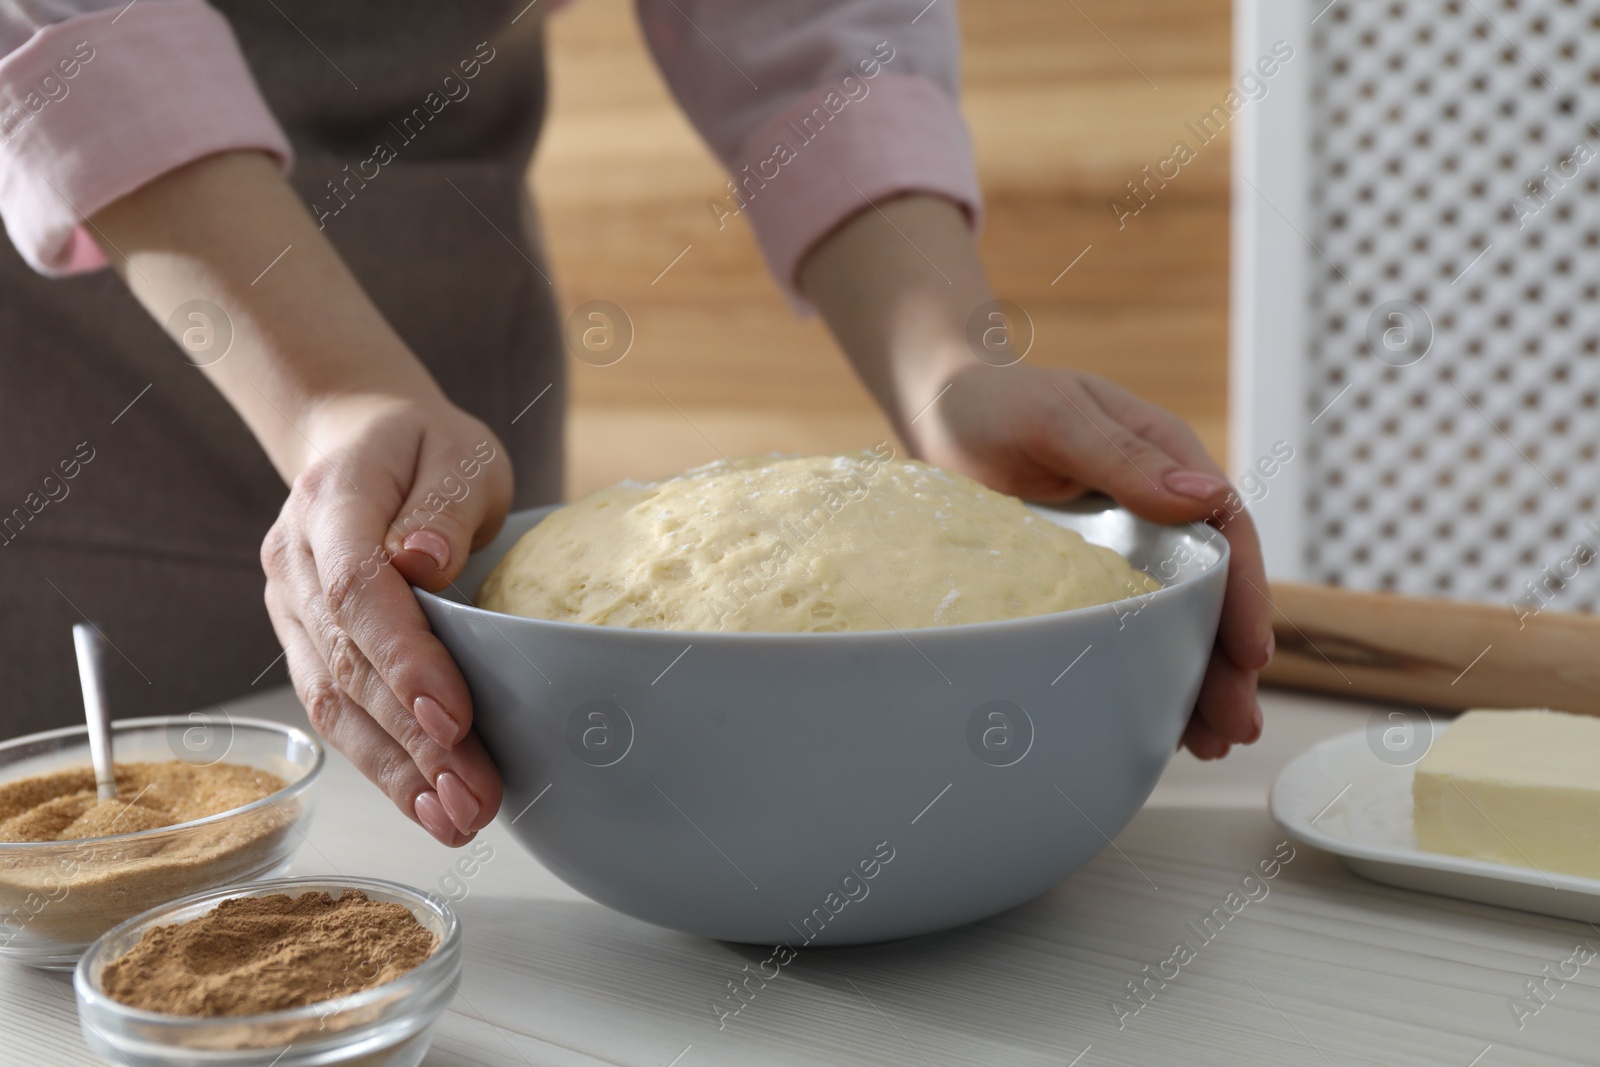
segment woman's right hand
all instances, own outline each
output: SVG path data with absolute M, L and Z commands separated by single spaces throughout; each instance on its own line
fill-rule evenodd
M 453 659 L 430 630 L 409 585 L 439 591 L 454 582 L 468 555 L 498 532 L 512 500 L 512 474 L 506 450 L 486 426 L 437 395 L 422 399 L 380 394 L 346 394 L 311 404 L 301 429 L 313 447 L 262 547 L 267 606 L 297 691 L 317 732 L 349 758 L 397 807 L 446 845 L 461 846 L 494 817 L 501 800 L 500 775 L 474 733 L 469 691 Z
M 317 731 L 342 752 L 405 813 L 446 844 L 461 845 L 495 816 L 502 795 L 498 773 L 472 730 L 472 711 L 466 683 L 442 644 L 432 634 L 408 584 L 438 591 L 456 579 L 469 553 L 497 533 L 513 497 L 510 458 L 488 427 L 455 407 L 357 282 L 272 158 L 254 151 L 219 152 L 161 175 L 95 213 L 90 223 L 103 251 L 140 303 L 187 349 L 186 333 L 174 310 L 200 299 L 228 325 L 232 345 L 198 365 L 241 417 L 292 490 L 262 547 L 267 607 L 297 690 Z

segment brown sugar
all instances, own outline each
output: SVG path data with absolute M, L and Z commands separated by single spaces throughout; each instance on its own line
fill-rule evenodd
M 72 768 L 0 784 L 0 842 L 26 842 L 13 848 L 0 843 L 0 946 L 34 938 L 64 944 L 87 943 L 117 923 L 147 909 L 199 890 L 268 875 L 288 858 L 289 836 L 305 810 L 303 797 L 287 797 L 242 814 L 194 826 L 176 825 L 244 807 L 287 788 L 283 779 L 262 769 L 225 763 L 197 766 L 170 761 L 115 765 L 119 797 L 101 804 L 97 798 L 92 769 Z
M 92 768 L 72 768 L 0 784 L 0 842 L 68 841 L 148 830 L 195 820 L 248 805 L 285 788 L 287 783 L 273 774 L 253 767 L 226 763 L 195 765 L 176 760 L 114 765 L 118 797 L 99 802 Z
M 328 893 L 229 898 L 201 918 L 147 930 L 135 946 L 103 969 L 100 982 L 107 996 L 129 1006 L 169 1014 L 210 1017 L 253 1015 L 316 1004 L 391 982 L 419 966 L 431 955 L 439 942 L 403 904 L 371 900 L 353 888 L 336 898 Z

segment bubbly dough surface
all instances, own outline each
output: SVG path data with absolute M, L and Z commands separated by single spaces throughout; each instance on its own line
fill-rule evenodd
M 972 479 L 915 461 L 895 459 L 889 445 L 873 451 L 834 457 L 754 457 L 708 465 L 656 483 L 625 483 L 596 492 L 547 516 L 512 548 L 479 588 L 476 603 L 490 610 L 558 621 L 669 630 L 780 632 L 908 629 L 1016 618 L 1111 602 L 1161 588 L 1117 553 L 1036 515 L 1018 499 L 991 491 Z

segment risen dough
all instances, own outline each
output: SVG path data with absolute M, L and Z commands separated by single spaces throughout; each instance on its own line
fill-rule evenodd
M 1036 515 L 1017 499 L 991 491 L 973 480 L 919 462 L 896 460 L 888 445 L 874 451 L 835 457 L 760 457 L 710 465 L 652 484 L 627 483 L 601 490 L 547 516 L 512 548 L 480 587 L 476 603 L 489 610 L 559 621 L 659 629 L 775 632 L 906 629 L 1030 616 L 1119 600 L 1161 587 L 1116 553 Z

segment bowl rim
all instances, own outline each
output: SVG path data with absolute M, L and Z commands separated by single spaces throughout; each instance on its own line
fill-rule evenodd
M 193 1029 L 278 1024 L 308 1021 L 362 1008 L 393 996 L 395 988 L 404 986 L 397 1000 L 409 999 L 421 991 L 436 988 L 460 961 L 463 925 L 448 903 L 431 893 L 391 880 L 359 876 L 303 875 L 230 885 L 185 896 L 141 912 L 106 931 L 89 946 L 74 967 L 73 986 L 81 1006 L 118 1016 L 128 1021 L 171 1028 Z M 432 954 L 419 965 L 395 979 L 358 992 L 280 1011 L 234 1016 L 188 1016 L 130 1007 L 108 996 L 88 975 L 89 968 L 110 940 L 143 923 L 155 922 L 162 916 L 194 905 L 240 897 L 327 891 L 334 888 L 380 891 L 398 896 L 435 914 L 445 927 Z M 357 1027 L 338 1036 L 358 1035 L 363 1028 Z
M 677 644 L 687 640 L 717 645 L 755 642 L 780 644 L 886 641 L 900 643 L 913 633 L 918 640 L 941 640 L 969 635 L 974 632 L 1015 631 L 1077 618 L 1133 601 L 1152 602 L 1181 595 L 1220 574 L 1225 582 L 1231 559 L 1231 545 L 1225 534 L 1202 521 L 1166 524 L 1146 520 L 1114 502 L 1102 511 L 1121 511 L 1152 526 L 1187 531 L 1218 551 L 1218 557 L 1198 572 L 1148 592 L 1088 606 L 1019 617 L 936 626 L 850 631 L 735 631 L 664 629 L 615 626 L 537 618 L 493 611 L 477 606 L 453 580 L 446 587 L 463 597 L 458 601 L 413 585 L 412 592 L 423 604 L 436 604 L 445 612 L 462 612 L 484 620 L 498 629 L 497 619 L 536 629 L 552 628 L 558 634 L 608 635 L 601 640 L 638 640 Z M 550 513 L 566 505 L 557 503 L 512 511 L 506 519 L 537 512 Z M 1061 510 L 1050 505 L 1024 501 L 1031 509 Z
M 280 734 L 307 744 L 314 754 L 311 765 L 302 776 L 274 793 L 245 805 L 200 818 L 157 828 L 110 835 L 64 840 L 20 842 L 0 841 L 0 852 L 16 849 L 74 848 L 90 843 L 118 842 L 138 838 L 145 839 L 207 825 L 277 805 L 306 791 L 317 780 L 326 763 L 326 749 L 318 737 L 296 726 L 248 716 L 234 716 L 230 714 L 227 719 L 231 727 L 243 726 Z M 0 756 L 23 745 L 81 734 L 87 744 L 88 725 L 84 724 L 34 733 L 0 742 Z M 172 715 L 115 720 L 111 724 L 113 739 L 119 731 L 171 725 L 176 722 L 188 723 L 186 716 Z

